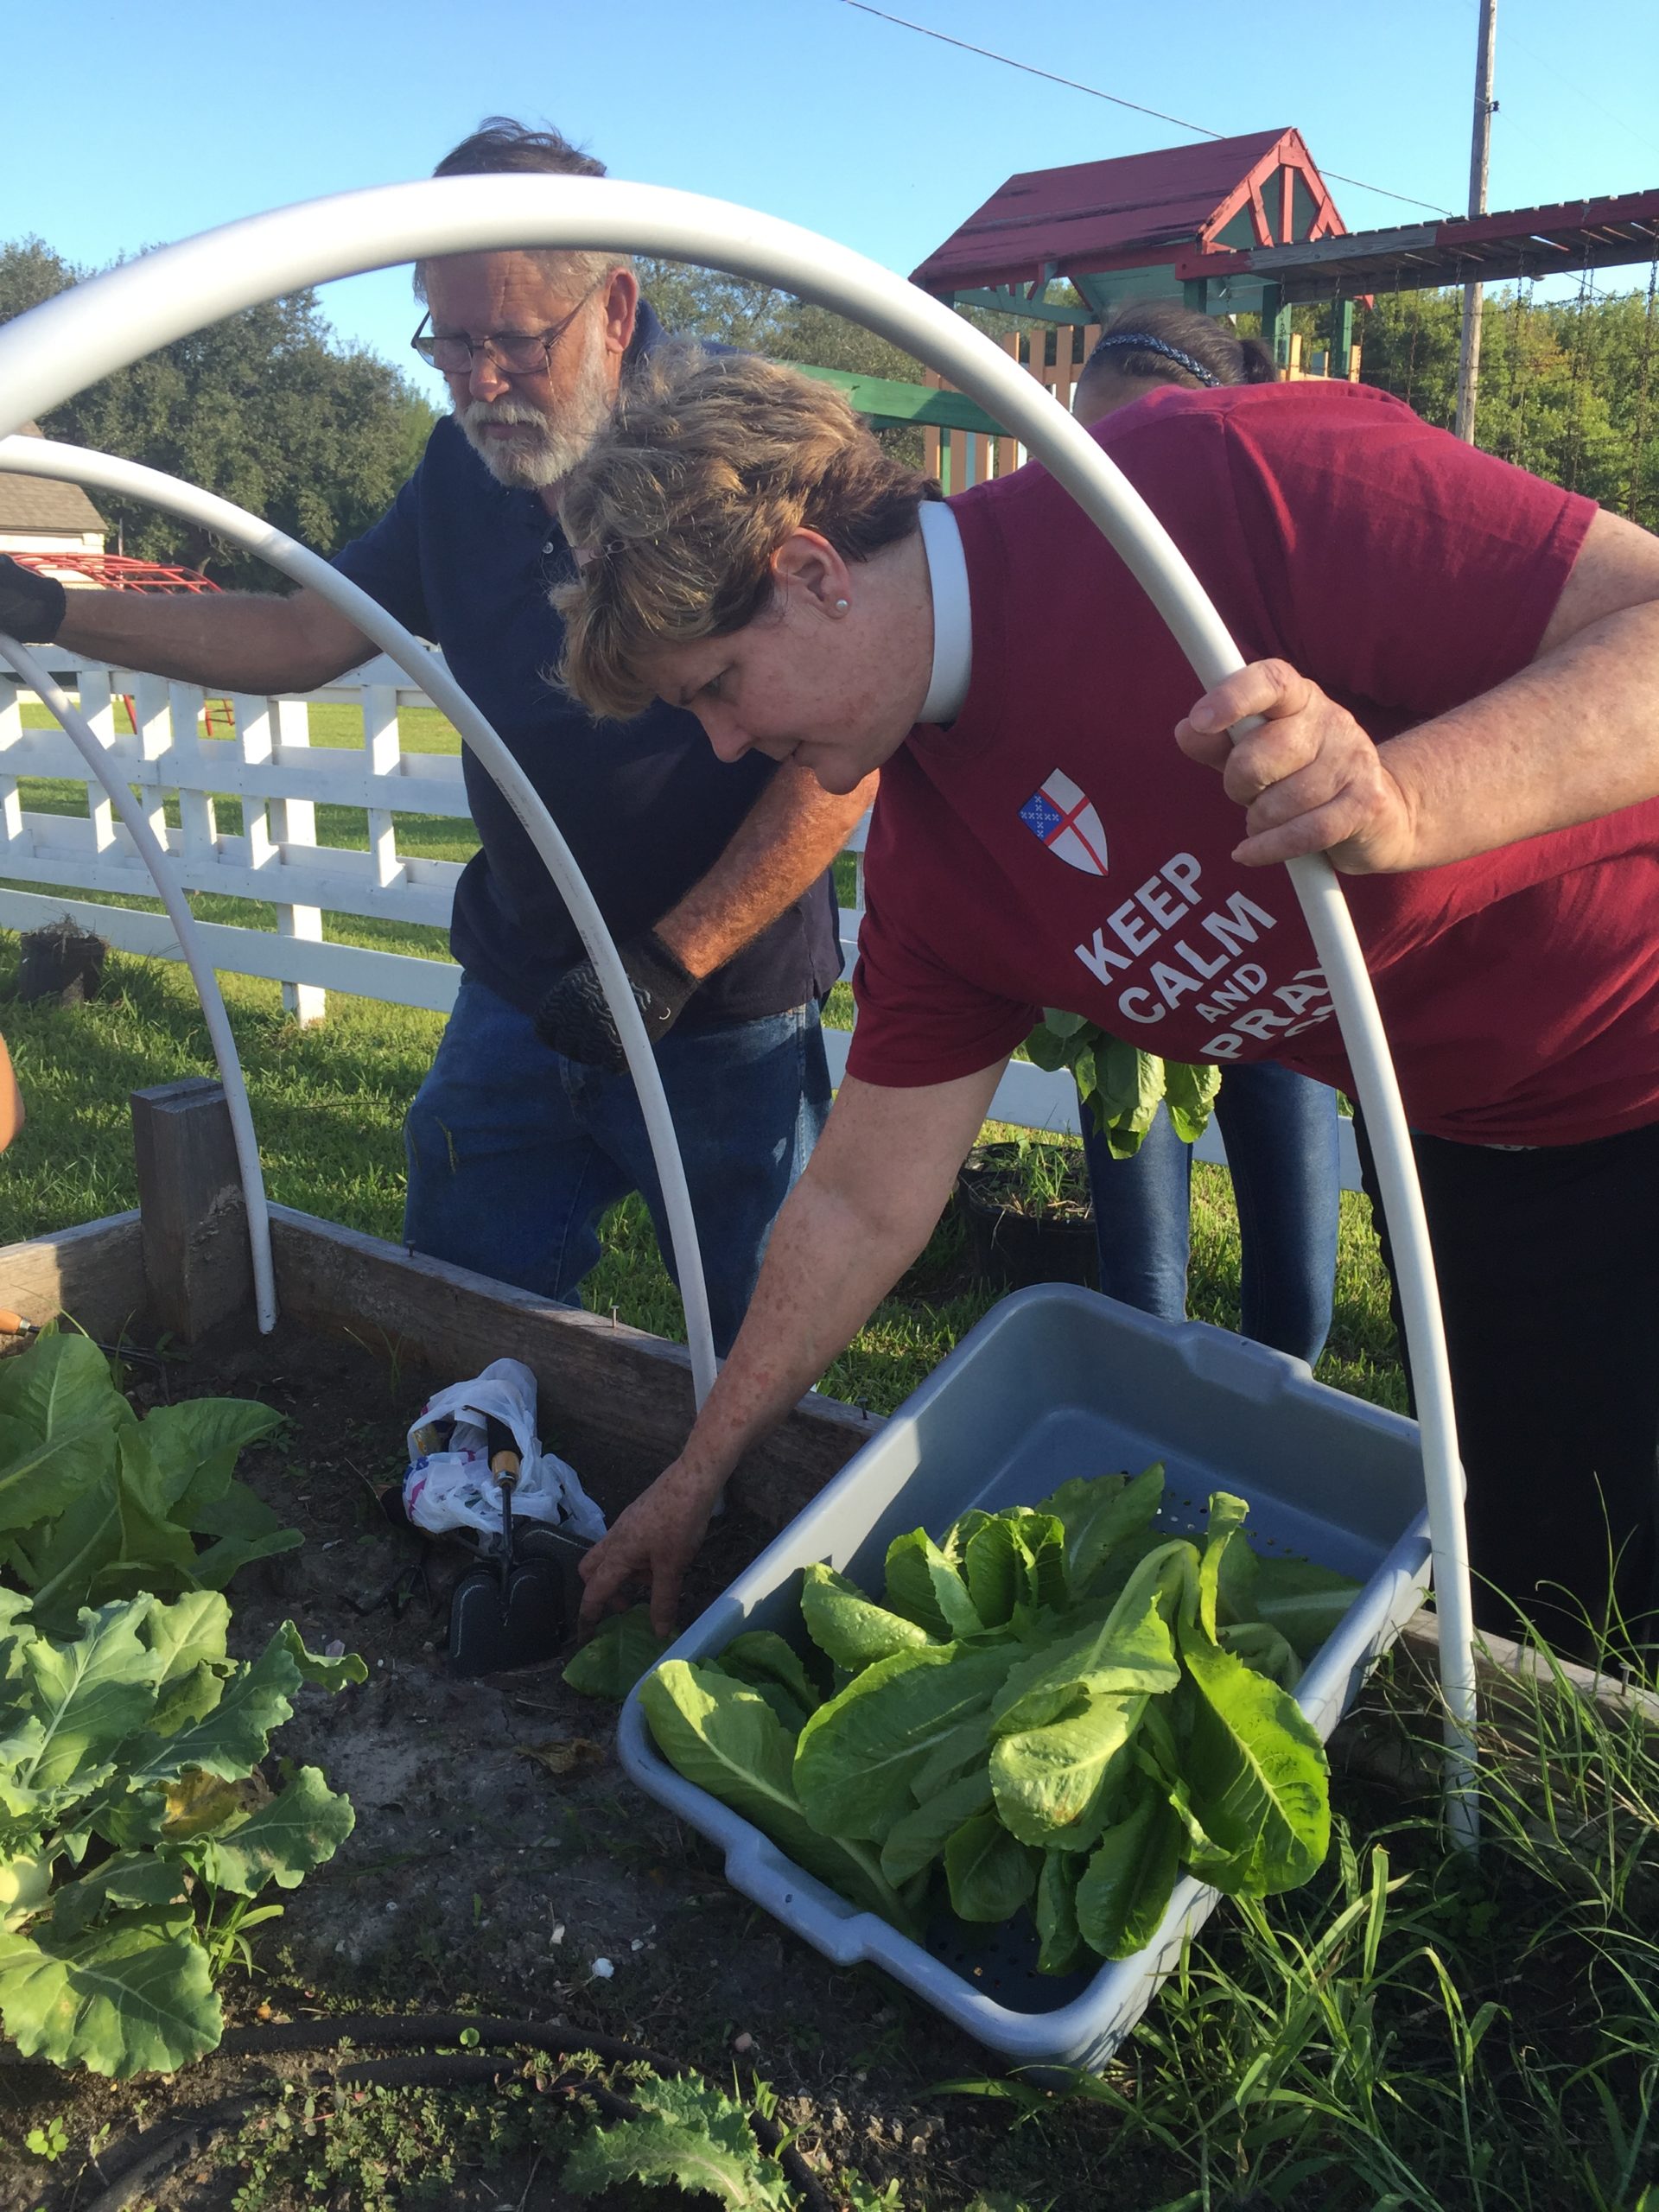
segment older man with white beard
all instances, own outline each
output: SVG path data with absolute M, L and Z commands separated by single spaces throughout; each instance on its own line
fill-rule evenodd
M 563 642 L 548 591 L 572 571 L 555 512 L 558 486 L 612 411 L 621 384 L 664 336 L 627 261 L 607 254 L 514 251 L 442 257 L 416 268 L 415 289 L 427 307 L 413 345 L 447 378 L 452 406 L 387 515 L 336 557 L 335 566 L 416 633 L 430 639 L 525 769 L 571 846 L 618 940 L 657 1053 L 686 1163 L 721 1352 L 740 1326 L 774 1217 L 814 1144 L 830 1096 L 817 1011 L 841 965 L 830 865 L 871 793 L 830 798 L 804 771 L 761 761 L 721 766 L 689 714 L 660 705 L 626 726 L 597 726 L 550 682 Z M 599 1217 L 630 1190 L 643 1193 L 669 1255 L 656 1173 L 616 1033 L 569 917 L 523 831 L 483 768 L 462 754 L 480 846 L 455 891 L 450 943 L 464 976 L 437 1057 L 407 1116 L 406 1240 L 416 1249 L 569 1303 L 599 1255 Z M 0 560 L 0 630 L 193 682 L 262 695 L 315 689 L 369 656 L 370 642 L 319 594 L 185 596 L 73 593 Z M 559 136 L 493 118 L 440 162 L 435 174 L 604 174 Z

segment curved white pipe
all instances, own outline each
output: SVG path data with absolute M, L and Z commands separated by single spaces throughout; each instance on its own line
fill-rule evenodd
M 129 787 L 80 710 L 64 694 L 36 653 L 0 632 L 0 654 L 55 716 L 104 789 L 145 861 L 173 926 L 198 994 L 226 1094 L 240 1174 L 250 1241 L 257 1325 L 263 1334 L 275 1326 L 276 1309 L 268 1206 L 245 1084 L 217 976 L 171 865 Z M 18 439 L 15 443 L 32 445 L 36 441 Z
M 1081 502 L 1153 600 L 1206 690 L 1241 665 L 1241 655 L 1180 554 L 1141 495 L 1041 386 L 962 318 L 863 257 L 804 229 L 704 196 L 607 180 L 499 175 L 426 181 L 318 200 L 234 223 L 134 260 L 57 296 L 0 329 L 0 432 L 207 321 L 283 291 L 408 260 L 478 251 L 543 248 L 645 251 L 702 264 L 779 286 L 844 313 L 918 355 L 997 416 Z M 1475 1840 L 1472 1622 L 1459 1465 L 1433 1269 L 1410 1142 L 1374 996 L 1345 901 L 1329 865 L 1317 858 L 1292 864 L 1292 874 L 1325 971 L 1371 1137 L 1394 1242 L 1420 1421 L 1439 1610 L 1442 1684 L 1447 1703 L 1448 1817 L 1458 1841 Z
M 219 497 L 139 464 L 35 437 L 0 437 L 0 468 L 54 479 L 64 478 L 162 507 L 243 547 L 324 597 L 392 658 L 448 715 L 502 790 L 558 888 L 601 977 L 629 1062 L 658 1175 L 681 1284 L 696 1402 L 700 1408 L 717 1372 L 704 1277 L 684 1169 L 660 1074 L 613 939 L 574 856 L 524 772 L 445 665 L 379 605 L 325 561 L 269 524 Z M 114 794 L 100 747 L 100 775 Z

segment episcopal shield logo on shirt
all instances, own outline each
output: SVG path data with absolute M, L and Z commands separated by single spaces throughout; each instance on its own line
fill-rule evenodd
M 1077 784 L 1057 769 L 1020 810 L 1020 818 L 1049 850 L 1072 868 L 1097 877 L 1107 873 L 1107 844 L 1096 810 Z

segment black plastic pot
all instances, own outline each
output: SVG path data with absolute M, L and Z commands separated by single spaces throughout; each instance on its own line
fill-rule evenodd
M 52 997 L 63 1006 L 78 1005 L 98 996 L 107 950 L 105 940 L 84 930 L 67 916 L 60 921 L 23 934 L 21 938 L 17 995 L 24 1003 Z
M 1004 1141 L 976 1147 L 957 1173 L 957 1206 L 966 1229 L 976 1278 L 999 1287 L 1014 1289 L 1048 1281 L 1098 1287 L 1098 1257 L 1092 1213 L 1081 1218 L 1023 1212 L 1006 1205 L 994 1193 L 1021 1148 L 1014 1142 Z

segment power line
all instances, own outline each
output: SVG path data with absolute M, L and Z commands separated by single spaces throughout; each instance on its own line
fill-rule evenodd
M 1227 135 L 1046 70 L 877 8 L 866 0 L 842 0 L 842 3 L 883 21 L 1036 77 L 1213 140 L 1221 140 Z M 1444 216 L 1450 216 L 1451 210 L 1323 168 L 1321 175 Z

